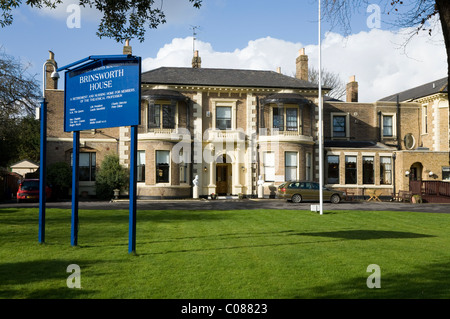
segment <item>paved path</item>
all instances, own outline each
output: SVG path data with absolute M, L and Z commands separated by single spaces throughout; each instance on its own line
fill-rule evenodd
M 137 200 L 137 210 L 234 210 L 241 209 L 245 210 L 270 209 L 311 210 L 311 204 L 316 205 L 319 203 L 303 203 L 297 204 L 279 199 L 255 199 L 233 200 L 208 200 L 203 199 L 199 200 Z M 338 204 L 324 203 L 323 205 L 324 212 L 332 210 L 350 210 L 381 211 L 406 211 L 421 212 L 450 213 L 450 204 L 433 204 L 429 203 L 419 204 L 392 202 L 376 202 L 357 201 L 353 202 L 343 202 Z M 129 210 L 129 200 L 120 200 L 111 202 L 103 201 L 79 201 L 79 209 L 122 209 Z M 8 208 L 39 207 L 39 203 L 11 203 L 0 203 L 0 208 Z M 71 209 L 71 201 L 65 202 L 47 202 L 46 208 L 54 208 Z

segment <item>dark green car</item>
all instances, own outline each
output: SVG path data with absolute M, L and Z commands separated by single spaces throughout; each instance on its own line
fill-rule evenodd
M 315 182 L 307 181 L 293 181 L 281 184 L 278 188 L 278 197 L 283 199 L 290 200 L 295 203 L 299 203 L 305 201 L 320 201 L 319 183 Z M 329 201 L 336 204 L 345 198 L 346 194 L 342 191 L 330 189 L 323 187 L 323 201 Z

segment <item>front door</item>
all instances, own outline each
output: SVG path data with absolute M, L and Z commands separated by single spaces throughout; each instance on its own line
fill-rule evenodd
M 231 170 L 231 164 L 225 164 L 220 163 L 216 164 L 216 191 L 218 195 L 226 195 L 229 193 L 228 190 L 228 186 L 229 174 Z

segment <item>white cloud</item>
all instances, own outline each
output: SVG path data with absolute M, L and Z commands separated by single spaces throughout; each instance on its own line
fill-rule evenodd
M 447 75 L 447 58 L 444 44 L 440 39 L 431 41 L 428 36 L 416 36 L 412 38 L 404 52 L 399 46 L 405 42 L 404 32 L 395 33 L 391 31 L 373 29 L 368 32 L 362 32 L 346 37 L 333 33 L 327 33 L 322 40 L 322 66 L 328 70 L 340 74 L 341 78 L 346 82 L 351 75 L 355 75 L 359 85 L 359 102 L 373 102 L 385 96 L 443 77 Z M 282 73 L 291 76 L 295 75 L 295 60 L 300 48 L 305 47 L 309 60 L 310 66 L 318 67 L 318 46 L 314 44 L 305 46 L 300 43 L 295 43 L 269 37 L 249 41 L 245 48 L 236 49 L 232 52 L 216 52 L 210 43 L 196 40 L 195 47 L 199 51 L 202 61 L 202 67 L 209 68 L 224 68 L 270 70 L 276 71 L 277 67 L 281 67 Z M 143 71 L 163 66 L 191 67 L 191 63 L 193 50 L 192 37 L 174 39 L 159 50 L 156 57 L 143 59 Z

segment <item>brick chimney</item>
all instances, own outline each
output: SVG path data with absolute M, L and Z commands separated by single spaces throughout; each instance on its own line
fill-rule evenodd
M 355 77 L 355 75 L 354 75 L 350 77 L 349 82 L 346 86 L 346 101 L 349 102 L 358 102 L 358 82 L 356 82 Z
M 132 55 L 132 48 L 129 44 L 129 43 L 130 40 L 128 38 L 125 42 L 125 44 L 123 48 L 123 54 L 126 55 Z
M 194 55 L 192 61 L 192 67 L 195 68 L 201 68 L 201 57 L 199 56 L 199 52 L 197 49 L 194 53 Z
M 49 63 L 47 63 L 46 66 L 46 85 L 45 89 L 58 89 L 58 79 L 53 79 L 51 76 L 51 74 L 55 71 L 56 71 L 54 67 Z M 48 58 L 47 62 L 52 62 L 55 66 L 57 69 L 57 64 L 54 58 L 54 53 L 51 51 L 49 51 L 49 60 Z
M 299 55 L 296 59 L 296 78 L 303 80 L 308 81 L 308 57 L 305 53 L 305 49 L 303 48 L 299 50 Z

